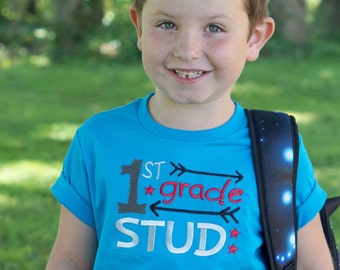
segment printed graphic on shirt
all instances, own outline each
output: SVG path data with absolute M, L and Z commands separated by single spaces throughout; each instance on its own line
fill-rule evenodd
M 168 252 L 175 254 L 184 254 L 190 252 L 197 256 L 211 256 L 220 252 L 231 255 L 236 255 L 239 249 L 238 242 L 239 237 L 242 233 L 239 228 L 239 216 L 241 209 L 243 191 L 238 185 L 244 178 L 241 172 L 234 170 L 230 172 L 216 172 L 200 170 L 175 161 L 145 162 L 141 160 L 135 160 L 129 165 L 122 165 L 121 175 L 129 177 L 129 191 L 126 200 L 118 202 L 118 213 L 123 214 L 131 213 L 142 215 L 148 215 L 146 219 L 125 216 L 116 222 L 116 228 L 123 237 L 117 241 L 117 248 L 134 248 L 141 244 L 137 229 L 132 229 L 140 226 L 148 228 L 147 246 L 147 252 L 154 252 L 157 239 L 157 230 L 163 227 L 166 231 L 166 240 L 164 240 Z M 206 217 L 211 217 L 208 222 L 196 222 L 186 219 L 186 236 L 180 235 L 185 239 L 182 247 L 175 246 L 173 242 L 175 223 L 172 218 L 179 215 L 191 215 L 198 216 L 204 221 Z M 208 207 L 207 209 L 192 208 L 185 205 L 195 205 L 191 202 L 199 202 Z M 186 181 L 187 175 L 194 176 L 190 181 Z M 165 169 L 167 179 L 161 179 L 164 174 Z M 193 247 L 195 240 L 199 243 L 197 247 Z M 151 204 L 145 202 L 150 202 L 150 198 L 154 199 Z M 177 203 L 184 198 L 183 202 L 191 203 Z M 165 212 L 168 220 L 163 218 Z M 197 176 L 197 182 L 192 182 Z M 209 239 L 213 233 L 213 240 Z M 152 219 L 149 218 L 152 213 Z

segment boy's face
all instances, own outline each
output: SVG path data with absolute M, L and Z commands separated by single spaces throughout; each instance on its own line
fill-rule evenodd
M 248 17 L 243 8 L 242 0 L 147 0 L 144 6 L 141 18 L 137 19 L 136 11 L 132 9 L 130 14 L 139 34 L 138 46 L 142 53 L 144 67 L 146 72 L 156 87 L 156 93 L 160 92 L 163 96 L 181 104 L 200 104 L 222 99 L 230 98 L 230 90 L 240 75 L 247 60 L 256 60 L 259 49 L 253 48 L 252 43 L 255 38 L 249 37 L 249 24 Z

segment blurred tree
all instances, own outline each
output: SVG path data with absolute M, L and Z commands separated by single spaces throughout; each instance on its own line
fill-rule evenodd
M 1 17 L 0 15 L 1 28 L 0 39 L 1 43 L 6 45 L 13 44 L 18 47 L 23 44 L 26 45 L 30 44 L 32 39 L 30 34 L 31 32 L 31 26 L 28 20 L 28 15 L 33 15 L 33 17 L 37 15 L 35 8 L 35 0 L 16 0 L 6 1 L 2 0 L 0 3 L 0 9 Z M 33 12 L 34 10 L 34 14 L 28 14 Z
M 79 29 L 82 33 L 83 38 L 86 38 L 87 35 L 90 35 L 94 33 L 98 28 L 102 26 L 102 21 L 104 13 L 104 11 L 103 0 L 85 0 L 87 1 L 82 0 L 80 5 L 75 14 L 75 18 L 79 27 L 78 26 Z
M 28 53 L 43 54 L 51 54 L 56 59 L 62 59 L 66 56 L 72 55 L 85 56 L 98 56 L 99 47 L 103 44 L 107 44 L 118 51 L 114 56 L 116 61 L 134 61 L 140 58 L 140 54 L 136 47 L 136 34 L 129 20 L 128 9 L 133 0 L 5 0 L 0 0 L 0 46 L 16 55 L 24 55 Z M 328 40 L 340 41 L 340 0 L 272 0 L 270 7 L 271 15 L 275 18 L 277 27 L 273 46 L 274 53 L 281 54 L 284 50 L 289 51 L 307 43 L 311 41 L 318 40 L 322 37 Z M 314 23 L 306 19 L 308 13 L 306 2 L 314 3 L 313 9 L 317 7 L 317 2 L 321 1 L 317 11 L 313 13 Z M 314 39 L 309 38 L 311 32 Z M 286 45 L 294 45 L 290 47 Z
M 270 9 L 271 15 L 276 21 L 276 30 L 277 36 L 295 44 L 304 44 L 308 42 L 308 25 L 306 20 L 307 10 L 306 4 L 305 0 L 273 0 L 270 5 Z M 334 1 L 340 1 L 336 0 Z
M 75 16 L 76 10 L 80 8 L 81 0 L 59 0 L 55 2 L 56 6 L 56 16 L 55 21 L 54 30 L 56 34 L 55 42 L 55 46 L 56 50 L 55 55 L 56 57 L 60 57 L 66 53 L 71 53 L 74 47 L 75 42 L 77 38 L 77 32 L 78 32 L 76 19 Z
M 335 40 L 340 41 L 340 0 L 323 0 L 320 5 L 316 15 L 316 20 L 315 24 L 317 31 L 318 36 L 330 40 Z
M 29 15 L 35 16 L 37 14 L 36 1 L 37 0 L 28 0 L 28 2 L 26 6 L 26 14 L 31 14 Z
M 118 40 L 120 41 L 121 45 L 119 49 L 119 54 L 115 60 L 124 62 L 140 60 L 140 53 L 137 47 L 137 37 L 135 29 L 130 21 L 129 14 L 129 7 L 133 1 L 131 0 L 126 1 L 118 0 L 111 0 L 112 4 L 112 10 L 114 15 L 114 19 L 109 27 L 109 34 L 111 37 L 111 39 Z
M 104 11 L 103 0 L 57 0 L 56 3 L 55 33 L 56 33 L 55 46 L 55 51 L 54 56 L 56 59 L 61 58 L 67 55 L 75 54 L 80 49 L 78 45 L 83 43 L 95 32 L 97 28 L 101 26 Z

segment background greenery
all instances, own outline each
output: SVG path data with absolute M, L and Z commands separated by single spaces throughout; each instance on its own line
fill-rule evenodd
M 5 270 L 44 269 L 57 230 L 59 206 L 48 190 L 59 174 L 63 159 L 76 128 L 87 118 L 94 113 L 127 103 L 137 97 L 145 95 L 154 89 L 144 74 L 136 47 L 135 32 L 128 20 L 127 11 L 131 1 L 125 0 L 57 0 L 0 0 L 0 268 Z M 293 27 L 293 29 L 305 29 L 304 40 L 293 38 L 300 35 L 285 32 L 287 19 L 292 20 L 291 16 L 282 16 L 277 18 L 278 23 L 277 34 L 263 52 L 263 58 L 255 63 L 249 63 L 234 90 L 234 98 L 246 107 L 286 111 L 295 115 L 321 185 L 331 196 L 340 194 L 340 142 L 338 138 L 340 133 L 339 91 L 340 81 L 339 10 L 339 0 L 273 0 L 279 11 L 289 7 L 296 9 L 292 2 L 306 3 L 300 8 L 306 15 L 304 21 L 296 20 L 308 27 Z M 340 212 L 332 219 L 337 239 L 340 244 Z M 62 25 L 66 21 L 68 26 Z
M 136 45 L 136 36 L 132 25 L 129 21 L 128 10 L 134 0 L 0 0 L 0 62 L 5 57 L 34 55 L 47 57 L 49 61 L 60 62 L 81 57 L 104 60 L 111 59 L 122 62 L 132 62 L 140 57 Z M 299 48 L 305 53 L 310 52 L 312 48 L 320 48 L 320 44 L 326 43 L 338 44 L 340 40 L 340 0 L 275 0 L 270 3 L 270 12 L 276 21 L 276 32 L 270 53 L 290 54 L 292 48 Z

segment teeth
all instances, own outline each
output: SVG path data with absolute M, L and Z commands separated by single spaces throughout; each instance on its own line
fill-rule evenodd
M 180 77 L 184 79 L 193 79 L 203 75 L 203 71 L 187 71 L 175 70 L 176 74 Z

